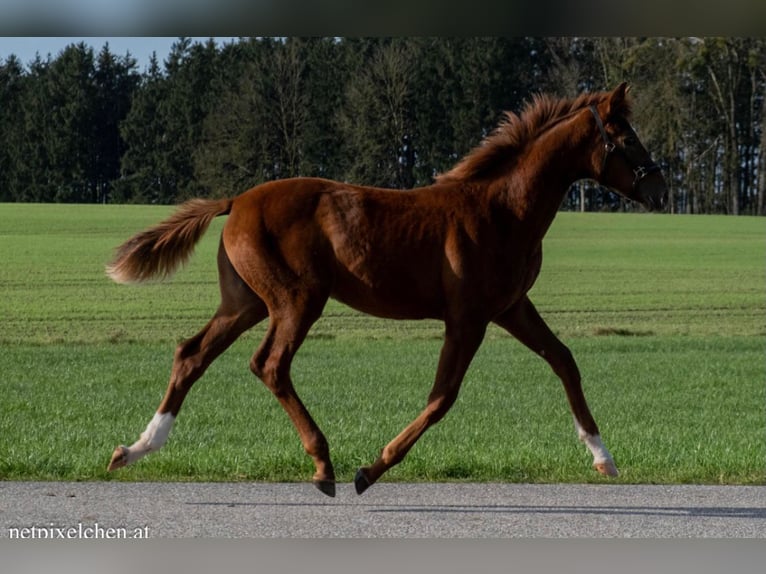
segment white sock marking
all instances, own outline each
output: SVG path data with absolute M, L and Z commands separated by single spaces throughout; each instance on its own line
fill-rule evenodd
M 127 457 L 127 464 L 132 463 L 149 453 L 160 449 L 165 443 L 174 422 L 175 418 L 170 412 L 161 414 L 156 412 L 153 417 L 140 437 L 134 444 L 127 448 L 128 452 Z
M 612 456 L 604 445 L 599 435 L 591 435 L 585 432 L 576 419 L 574 421 L 578 436 L 579 439 L 588 447 L 594 458 L 594 464 L 609 462 L 613 462 Z

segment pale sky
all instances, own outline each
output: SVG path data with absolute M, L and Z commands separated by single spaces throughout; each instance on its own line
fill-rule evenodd
M 137 60 L 139 72 L 148 67 L 152 52 L 156 52 L 161 68 L 165 58 L 169 54 L 172 44 L 177 41 L 177 37 L 119 37 L 0 37 L 0 62 L 4 62 L 9 55 L 15 54 L 23 64 L 27 65 L 34 60 L 37 52 L 44 61 L 49 53 L 53 59 L 67 46 L 74 43 L 84 42 L 93 47 L 96 55 L 108 41 L 111 52 L 119 56 L 125 55 L 128 51 Z M 237 39 L 232 37 L 215 37 L 216 42 L 220 44 L 229 43 Z M 206 42 L 209 37 L 192 37 L 193 42 Z

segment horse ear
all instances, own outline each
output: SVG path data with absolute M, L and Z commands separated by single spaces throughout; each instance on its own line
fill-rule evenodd
M 621 82 L 611 93 L 608 100 L 607 117 L 622 115 L 628 115 L 630 108 L 626 96 L 630 89 L 630 88 L 627 82 Z

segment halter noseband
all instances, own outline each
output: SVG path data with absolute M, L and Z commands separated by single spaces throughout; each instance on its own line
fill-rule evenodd
M 618 148 L 610 139 L 607 133 L 602 120 L 595 107 L 592 105 L 587 107 L 593 115 L 604 142 L 604 148 L 605 152 L 602 161 L 601 172 L 603 172 L 609 155 Z M 633 188 L 636 189 L 640 182 L 648 175 L 661 169 L 658 165 L 651 161 L 647 163 L 634 168 L 631 168 L 634 174 Z M 632 163 L 623 151 L 623 154 L 630 165 Z

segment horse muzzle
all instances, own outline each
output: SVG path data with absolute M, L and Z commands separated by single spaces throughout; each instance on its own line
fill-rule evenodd
M 636 179 L 634 185 L 639 194 L 640 201 L 650 212 L 660 212 L 665 211 L 668 201 L 668 189 L 664 178 L 659 168 L 646 172 Z

